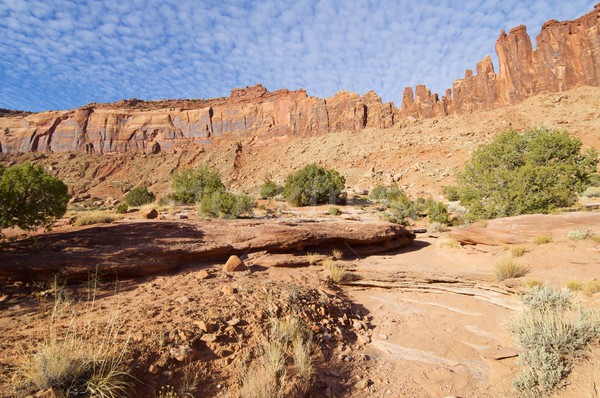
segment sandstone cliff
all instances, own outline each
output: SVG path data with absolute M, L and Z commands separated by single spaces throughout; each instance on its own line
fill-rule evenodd
M 202 146 L 227 137 L 246 137 L 256 145 L 281 137 L 308 136 L 373 127 L 386 128 L 408 118 L 423 118 L 488 110 L 517 103 L 538 93 L 568 90 L 583 85 L 600 86 L 600 2 L 593 11 L 573 21 L 558 22 L 554 20 L 546 22 L 536 39 L 535 52 L 525 26 L 514 27 L 507 35 L 503 30 L 496 44 L 500 68 L 497 74 L 489 56 L 476 65 L 476 71 L 466 70 L 464 79 L 458 79 L 441 99 L 423 85 L 405 89 L 400 111 L 391 103 L 384 103 L 372 90 L 363 96 L 342 91 L 325 100 L 309 96 L 304 90 L 268 92 L 262 85 L 232 90 L 230 97 L 205 100 L 175 100 L 155 101 L 125 100 L 110 104 L 91 104 L 75 110 L 35 113 L 0 111 L 0 153 L 16 153 L 33 151 L 46 152 L 61 152 L 78 151 L 92 153 L 131 152 L 170 152 Z

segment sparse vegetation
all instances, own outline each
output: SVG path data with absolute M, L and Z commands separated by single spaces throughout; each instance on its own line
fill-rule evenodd
M 584 349 L 594 339 L 600 337 L 600 320 L 598 314 L 578 308 L 573 308 L 571 294 L 567 291 L 557 291 L 547 286 L 534 286 L 522 297 L 526 309 L 513 320 L 511 328 L 519 343 L 525 350 L 519 357 L 518 361 L 522 369 L 520 373 L 514 380 L 513 384 L 520 393 L 527 397 L 540 397 L 550 395 L 562 382 L 570 372 L 572 362 L 581 356 Z
M 126 203 L 120 203 L 120 204 L 116 206 L 115 211 L 118 214 L 123 214 L 127 213 L 129 209 Z
M 319 260 L 321 256 L 317 253 L 311 252 L 307 252 L 306 255 L 309 265 L 315 265 Z
M 248 216 L 253 216 L 253 199 L 246 195 L 237 195 L 224 191 L 216 191 L 211 194 L 204 195 L 200 204 L 199 213 L 210 217 L 237 218 L 243 215 Z
M 442 193 L 446 198 L 449 201 L 456 201 L 460 200 L 459 191 L 457 187 L 455 186 L 447 186 L 442 189 Z
M 279 195 L 283 193 L 283 188 L 282 186 L 277 184 L 269 179 L 267 179 L 264 183 L 261 188 L 261 192 L 260 194 L 262 199 L 272 198 Z
M 0 165 L 0 228 L 7 228 L 17 226 L 22 229 L 27 230 L 42 226 L 49 227 L 55 219 L 61 217 L 65 214 L 69 197 L 67 187 L 61 180 L 46 173 L 42 166 L 23 163 L 6 168 Z
M 529 289 L 530 289 L 535 286 L 543 286 L 543 284 L 542 282 L 538 280 L 531 279 L 525 282 L 525 286 Z
M 123 218 L 123 216 L 110 213 L 110 212 L 95 211 L 93 212 L 87 212 L 82 214 L 78 216 L 74 222 L 74 226 L 83 226 L 96 224 L 100 224 L 111 223 L 115 221 L 119 220 Z
M 142 206 L 154 202 L 155 198 L 154 193 L 148 191 L 147 187 L 143 186 L 139 186 L 134 188 L 126 194 L 124 199 L 126 204 L 130 206 L 135 207 Z
M 508 279 L 520 277 L 525 275 L 528 271 L 527 267 L 520 264 L 511 259 L 503 259 L 495 262 L 493 270 L 493 273 L 497 281 L 502 281 Z
M 226 191 L 218 172 L 207 166 L 196 166 L 198 167 L 183 169 L 178 172 L 173 174 L 172 179 L 172 186 L 173 192 L 169 198 L 178 202 L 185 204 L 193 204 L 201 202 L 205 196 L 209 196 L 216 192 Z
M 600 187 L 596 186 L 592 186 L 592 187 L 585 188 L 587 189 L 581 194 L 581 196 L 591 198 L 595 198 L 600 197 Z
M 518 245 L 510 248 L 510 252 L 512 257 L 522 257 L 527 251 L 526 247 L 519 245 Z
M 591 238 L 593 234 L 592 234 L 590 230 L 576 229 L 569 231 L 567 235 L 568 239 L 576 241 L 581 240 L 583 240 Z
M 323 204 L 327 203 L 336 204 L 342 203 L 345 199 L 345 193 L 343 192 L 345 184 L 345 179 L 335 170 L 324 168 L 311 163 L 295 173 L 290 175 L 286 178 L 284 190 L 283 194 L 287 201 L 295 206 L 305 206 Z
M 592 294 L 600 292 L 600 281 L 592 280 L 585 282 L 574 280 L 570 280 L 565 283 L 566 288 L 574 292 L 583 292 L 587 294 Z
M 338 249 L 333 249 L 332 252 L 332 256 L 335 260 L 339 260 L 342 259 L 344 254 L 342 250 Z
M 427 213 L 429 222 L 435 222 L 448 225 L 449 224 L 448 211 L 448 207 L 444 203 L 436 201 L 432 199 L 428 199 L 425 203 L 427 207 Z
M 16 390 L 30 393 L 43 389 L 54 388 L 69 397 L 74 396 L 90 396 L 106 398 L 124 397 L 128 395 L 130 374 L 124 363 L 124 359 L 127 343 L 122 344 L 118 339 L 122 331 L 119 327 L 118 314 L 115 313 L 106 324 L 89 321 L 84 325 L 82 330 L 77 330 L 73 322 L 67 330 L 60 329 L 52 325 L 48 338 L 41 342 L 32 356 L 26 359 L 17 372 L 17 381 Z
M 504 217 L 522 214 L 537 213 L 547 213 L 553 209 L 572 205 L 577 199 L 577 194 L 582 191 L 595 171 L 598 161 L 598 154 L 593 148 L 581 153 L 582 142 L 576 138 L 571 137 L 567 132 L 540 128 L 530 130 L 521 135 L 515 131 L 510 131 L 497 135 L 491 144 L 479 147 L 458 176 L 460 201 L 469 211 L 468 216 L 474 219 Z
M 271 327 L 268 338 L 264 340 L 254 367 L 250 368 L 243 377 L 240 392 L 242 398 L 281 398 L 296 394 L 303 396 L 313 384 L 315 372 L 312 357 L 312 335 L 296 315 L 289 315 L 283 319 L 271 317 Z M 291 366 L 287 367 L 288 362 Z
M 540 245 L 550 243 L 552 240 L 552 238 L 548 236 L 542 235 L 541 236 L 537 236 L 533 238 L 533 243 L 537 245 Z
M 448 230 L 448 226 L 446 224 L 437 222 L 431 222 L 427 229 L 429 233 L 430 232 L 443 232 Z
M 330 279 L 335 283 L 340 283 L 346 278 L 347 272 L 345 268 L 336 264 L 337 263 L 330 258 L 326 258 L 322 263 L 324 268 L 327 272 Z
M 338 207 L 332 206 L 328 209 L 328 214 L 333 216 L 337 216 L 341 214 L 342 213 L 340 209 Z
M 442 238 L 437 241 L 437 247 L 442 248 L 448 247 L 453 248 L 458 248 L 460 247 L 460 243 L 456 240 L 451 238 Z

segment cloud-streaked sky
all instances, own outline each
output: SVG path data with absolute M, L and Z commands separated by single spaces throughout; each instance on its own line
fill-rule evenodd
M 270 90 L 305 88 L 310 96 L 329 97 L 341 89 L 362 94 L 373 89 L 385 100 L 400 105 L 404 87 L 423 83 L 440 94 L 487 54 L 492 54 L 497 72 L 494 44 L 501 31 L 525 23 L 533 41 L 546 19 L 572 19 L 591 11 L 596 0 L 436 0 L 426 1 L 392 0 L 207 0 L 0 0 L 0 107 L 33 111 L 75 108 L 91 102 L 111 102 L 126 98 L 154 99 L 169 98 L 204 98 L 228 96 L 230 89 L 261 83 Z

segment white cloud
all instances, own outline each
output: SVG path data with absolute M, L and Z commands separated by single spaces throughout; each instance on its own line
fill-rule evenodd
M 228 96 L 230 88 L 262 83 L 271 90 L 306 88 L 309 94 L 326 98 L 342 89 L 362 94 L 372 89 L 399 106 L 404 86 L 424 83 L 440 94 L 487 54 L 493 54 L 495 42 L 501 30 L 525 23 L 533 37 L 546 19 L 572 19 L 592 9 L 594 1 L 533 0 L 525 3 L 515 0 L 403 2 L 391 0 L 314 0 L 310 1 L 272 0 L 249 2 L 230 0 L 192 1 L 134 0 L 40 1 L 0 0 L 0 67 L 1 107 L 37 110 L 75 107 L 91 102 L 104 102 L 134 97 L 147 99 Z

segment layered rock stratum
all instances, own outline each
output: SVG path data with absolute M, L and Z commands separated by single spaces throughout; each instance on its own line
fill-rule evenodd
M 600 2 L 591 12 L 572 21 L 547 21 L 537 37 L 535 51 L 525 26 L 519 26 L 501 34 L 495 46 L 500 66 L 497 74 L 489 55 L 477 64 L 476 71 L 466 70 L 464 79 L 458 79 L 441 99 L 423 85 L 405 89 L 400 110 L 392 103 L 383 103 L 380 97 L 372 91 L 362 96 L 354 93 L 342 91 L 327 99 L 308 96 L 305 90 L 269 92 L 261 85 L 232 90 L 230 97 L 205 100 L 169 100 L 157 101 L 125 100 L 108 104 L 91 104 L 74 110 L 33 113 L 0 110 L 0 153 L 42 152 L 139 153 L 173 152 L 200 147 L 229 137 L 249 139 L 256 145 L 290 137 L 306 137 L 334 132 L 360 130 L 366 128 L 389 128 L 410 118 L 419 119 L 489 110 L 515 104 L 542 92 L 560 92 L 584 85 L 600 86 Z

